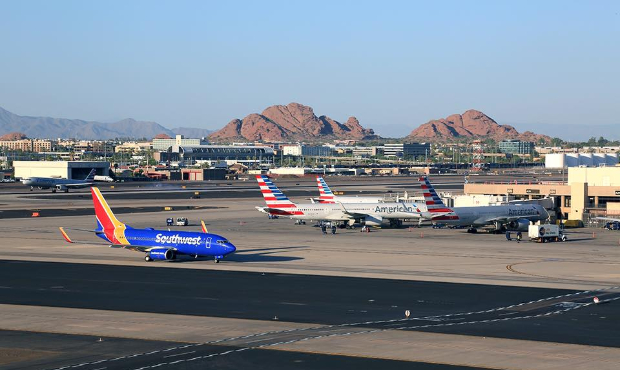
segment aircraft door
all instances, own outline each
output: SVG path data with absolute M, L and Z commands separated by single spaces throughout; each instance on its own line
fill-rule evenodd
M 210 251 L 211 249 L 212 243 L 212 239 L 213 238 L 209 237 L 205 239 L 205 247 L 206 251 Z

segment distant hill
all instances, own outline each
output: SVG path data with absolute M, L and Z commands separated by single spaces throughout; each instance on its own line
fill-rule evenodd
M 94 139 L 135 138 L 151 138 L 158 134 L 165 133 L 174 137 L 174 132 L 154 122 L 138 121 L 130 118 L 112 123 L 106 123 L 73 119 L 42 117 L 18 116 L 0 107 L 0 136 L 12 132 L 21 132 L 32 138 L 48 138 L 52 139 L 61 138 Z
M 330 139 L 351 139 L 360 140 L 377 138 L 372 129 L 367 129 L 361 126 L 359 122 L 355 117 L 351 117 L 343 124 L 326 116 L 316 116 L 312 108 L 298 103 L 291 103 L 287 105 L 276 105 L 268 107 L 261 114 L 253 113 L 241 119 L 235 119 L 231 121 L 223 128 L 210 135 L 210 139 L 216 141 L 248 140 L 279 141 L 316 141 Z
M 179 128 L 175 128 L 171 129 L 171 131 L 178 135 L 182 135 L 187 138 L 200 138 L 207 137 L 215 131 L 213 130 L 203 129 L 199 128 L 177 127 Z
M 454 114 L 442 119 L 432 120 L 420 126 L 412 131 L 407 137 L 407 139 L 420 141 L 443 142 L 455 141 L 465 139 L 485 139 L 489 138 L 498 141 L 506 139 L 518 139 L 537 142 L 542 139 L 546 141 L 552 140 L 549 136 L 541 135 L 528 131 L 521 134 L 512 126 L 508 125 L 501 125 L 485 114 L 476 110 L 469 110 L 461 114 Z

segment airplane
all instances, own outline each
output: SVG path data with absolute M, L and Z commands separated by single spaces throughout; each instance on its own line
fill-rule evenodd
M 272 215 L 289 217 L 298 220 L 313 220 L 345 222 L 348 227 L 352 226 L 356 223 L 363 223 L 367 226 L 381 226 L 386 219 L 392 227 L 402 225 L 402 219 L 420 218 L 421 211 L 418 205 L 414 203 L 397 202 L 391 203 L 324 203 L 296 204 L 289 200 L 273 183 L 266 175 L 255 175 L 267 206 L 255 208 L 260 211 Z
M 41 189 L 47 189 L 51 188 L 54 194 L 57 190 L 61 190 L 67 193 L 71 187 L 73 189 L 88 187 L 94 185 L 96 169 L 92 169 L 84 180 L 63 179 L 59 178 L 37 177 L 25 178 L 21 180 L 24 185 L 30 186 L 30 190 L 33 191 L 35 187 Z
M 118 247 L 146 253 L 145 261 L 150 262 L 154 260 L 174 260 L 181 255 L 187 255 L 195 258 L 202 257 L 214 257 L 216 264 L 225 256 L 236 251 L 236 247 L 225 238 L 208 232 L 203 221 L 202 223 L 202 232 L 196 232 L 161 230 L 151 228 L 141 229 L 136 229 L 119 221 L 115 216 L 98 188 L 93 186 L 91 190 L 97 223 L 97 228 L 93 233 L 107 242 L 111 243 L 110 247 Z M 61 234 L 67 242 L 74 243 L 69 237 L 64 228 L 60 227 Z M 80 230 L 92 232 L 92 230 Z
M 531 221 L 539 221 L 548 219 L 549 215 L 545 208 L 538 204 L 515 204 L 491 206 L 465 207 L 454 207 L 450 208 L 446 206 L 438 195 L 427 177 L 420 177 L 419 179 L 424 194 L 427 211 L 422 213 L 421 217 L 431 221 L 435 223 L 440 222 L 448 225 L 463 226 L 469 226 L 468 233 L 477 233 L 477 227 L 489 225 L 495 225 L 496 232 L 506 229 L 512 231 L 527 231 Z
M 605 226 L 603 227 L 609 230 L 620 230 L 620 218 L 612 217 L 595 217 L 596 221 L 597 220 L 605 221 Z
M 103 176 L 95 175 L 94 177 L 94 181 L 97 182 L 114 182 L 114 180 L 112 177 L 108 176 Z
M 319 190 L 319 198 L 314 198 L 313 201 L 315 200 L 319 203 L 376 203 L 383 202 L 385 198 L 379 197 L 368 197 L 346 196 L 338 196 L 333 193 L 321 175 L 317 175 L 317 183 Z

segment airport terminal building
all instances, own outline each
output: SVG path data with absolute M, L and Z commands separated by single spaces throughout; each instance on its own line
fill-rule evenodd
M 160 162 L 164 162 L 177 163 L 185 165 L 191 165 L 202 162 L 207 162 L 213 165 L 224 162 L 229 165 L 236 163 L 241 163 L 247 166 L 258 165 L 267 165 L 273 163 L 274 153 L 273 148 L 265 146 L 247 146 L 225 145 L 205 145 L 185 146 L 173 145 L 165 152 L 160 153 Z
M 555 205 L 561 213 L 559 216 L 564 219 L 588 221 L 593 216 L 605 215 L 612 216 L 620 216 L 620 166 L 613 167 L 577 167 L 567 169 L 568 177 L 566 181 L 544 181 L 521 183 L 517 181 L 511 182 L 466 183 L 464 187 L 465 194 L 470 195 L 484 194 L 489 195 L 512 195 L 519 198 L 539 199 L 537 198 L 551 197 L 555 198 Z

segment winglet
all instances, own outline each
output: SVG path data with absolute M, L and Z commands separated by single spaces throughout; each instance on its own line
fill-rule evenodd
M 69 238 L 68 234 L 64 231 L 63 227 L 59 227 L 61 233 L 65 240 L 69 243 L 73 243 L 73 241 Z
M 208 231 L 205 224 L 203 220 L 201 220 L 202 231 L 205 233 L 208 233 Z

